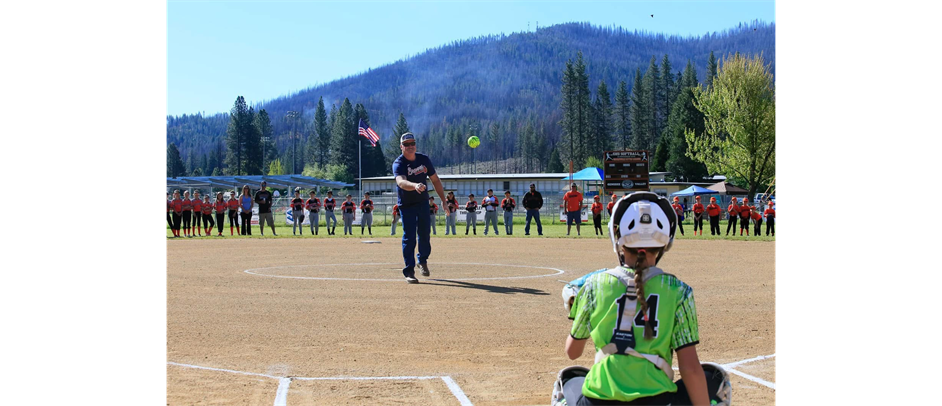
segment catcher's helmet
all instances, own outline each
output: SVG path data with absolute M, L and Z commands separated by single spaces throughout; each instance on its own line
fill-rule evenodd
M 671 248 L 676 228 L 677 218 L 671 205 L 667 200 L 649 192 L 636 192 L 618 200 L 613 207 L 609 225 L 609 234 L 613 245 L 613 249 L 619 259 L 620 263 L 624 265 L 621 247 L 636 248 L 663 248 L 659 254 L 657 260 L 667 251 Z
M 705 362 L 700 365 L 703 368 L 707 384 L 708 393 L 712 405 L 721 406 L 731 406 L 731 396 L 732 388 L 728 374 L 723 367 L 717 364 L 709 362 Z

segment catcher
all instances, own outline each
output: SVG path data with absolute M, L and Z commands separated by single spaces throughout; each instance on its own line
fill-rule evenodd
M 659 260 L 671 247 L 677 220 L 673 208 L 668 201 L 648 192 L 638 192 L 621 199 L 615 204 L 609 226 L 610 237 L 620 265 L 614 269 L 596 271 L 581 279 L 584 284 L 581 289 L 572 283 L 563 290 L 564 304 L 574 322 L 565 346 L 568 357 L 574 360 L 582 354 L 587 341 L 591 337 L 597 351 L 594 364 L 590 370 L 580 366 L 565 368 L 559 372 L 551 400 L 552 405 L 582 406 L 587 405 L 730 405 L 731 391 L 728 375 L 718 364 L 700 363 L 696 350 L 699 338 L 696 308 L 692 288 L 674 276 L 656 267 Z M 674 351 L 677 355 L 682 380 L 675 381 L 671 364 Z M 566 294 L 574 294 L 574 301 L 570 301 Z

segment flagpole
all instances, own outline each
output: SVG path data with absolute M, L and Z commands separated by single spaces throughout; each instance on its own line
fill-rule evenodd
M 359 182 L 359 186 L 361 195 L 359 196 L 361 201 L 363 197 L 362 184 L 362 157 L 361 138 L 358 133 L 357 139 L 358 137 L 358 152 Z

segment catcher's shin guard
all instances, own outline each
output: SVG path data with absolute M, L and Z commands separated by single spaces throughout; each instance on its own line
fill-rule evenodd
M 704 371 L 707 384 L 708 393 L 711 401 L 711 405 L 720 406 L 731 406 L 731 394 L 732 390 L 729 375 L 721 365 L 709 362 L 705 362 L 700 364 Z
M 550 406 L 565 406 L 567 403 L 563 391 L 563 387 L 568 380 L 578 377 L 584 377 L 588 374 L 589 369 L 582 366 L 570 366 L 559 371 L 556 382 L 555 380 Z

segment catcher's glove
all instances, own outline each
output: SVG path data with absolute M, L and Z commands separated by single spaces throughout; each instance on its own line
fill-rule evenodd
M 711 405 L 720 406 L 731 406 L 731 392 L 732 388 L 728 374 L 723 367 L 717 364 L 709 362 L 700 363 L 704 371 L 707 383 L 707 389 L 711 401 Z

